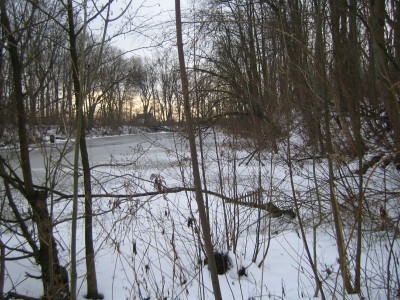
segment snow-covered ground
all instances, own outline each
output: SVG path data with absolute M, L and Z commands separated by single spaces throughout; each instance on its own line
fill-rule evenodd
M 190 190 L 192 185 L 188 144 L 180 134 L 160 132 L 88 139 L 93 181 L 93 193 L 100 196 L 94 199 L 96 260 L 99 289 L 107 299 L 213 299 L 211 282 L 201 242 L 200 225 L 194 194 Z M 306 242 L 317 261 L 318 270 L 327 299 L 388 299 L 387 286 L 395 287 L 398 282 L 397 262 L 399 251 L 398 242 L 391 231 L 378 231 L 372 221 L 365 227 L 363 255 L 363 294 L 354 296 L 344 295 L 339 269 L 337 249 L 331 217 L 327 212 L 330 204 L 322 197 L 323 222 L 313 231 L 319 220 L 312 160 L 294 164 L 295 193 L 300 201 L 300 215 L 304 221 L 306 240 L 302 238 L 297 219 L 273 218 L 265 211 L 224 202 L 221 198 L 212 194 L 204 194 L 208 205 L 215 250 L 228 256 L 230 270 L 219 276 L 223 299 L 312 299 L 315 293 L 315 280 L 305 248 Z M 203 147 L 205 189 L 230 198 L 241 196 L 261 189 L 264 203 L 271 201 L 282 208 L 294 208 L 287 164 L 282 156 L 265 152 L 260 159 L 245 160 L 249 156 L 244 147 L 232 148 L 232 142 L 228 136 L 221 134 L 205 136 Z M 42 185 L 46 177 L 56 184 L 55 189 L 72 195 L 72 182 L 73 142 L 59 141 L 31 150 L 31 160 L 36 182 Z M 41 282 L 26 278 L 26 273 L 36 275 L 40 273 L 34 263 L 26 261 L 7 261 L 7 267 L 5 292 L 15 289 L 20 294 L 39 296 L 41 292 Z M 53 211 L 57 225 L 54 230 L 63 264 L 69 265 L 71 222 L 60 222 L 69 217 L 70 199 L 57 201 L 55 196 Z M 82 300 L 86 291 L 85 278 L 83 220 L 79 220 L 78 245 L 79 296 Z M 350 259 L 354 252 L 352 216 L 344 212 Z M 314 171 L 321 185 L 318 189 L 319 193 L 326 193 L 326 166 L 321 160 Z M 17 244 L 16 236 L 4 231 L 1 240 Z M 164 188 L 187 188 L 178 192 L 151 194 Z M 382 189 L 378 180 L 369 177 L 368 187 Z M 392 182 L 390 192 L 398 192 L 398 182 Z M 107 193 L 121 196 L 117 198 L 105 197 Z M 5 155 L 12 150 L 2 150 Z M 395 299 L 396 295 L 392 294 L 388 298 Z M 59 162 L 60 152 L 64 158 Z

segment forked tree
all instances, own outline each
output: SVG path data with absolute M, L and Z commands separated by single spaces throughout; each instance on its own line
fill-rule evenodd
M 32 242 L 31 247 L 37 264 L 42 268 L 43 299 L 68 299 L 69 295 L 69 285 L 67 272 L 65 267 L 60 264 L 56 241 L 53 235 L 53 224 L 48 209 L 48 199 L 49 191 L 46 189 L 40 189 L 36 188 L 33 182 L 32 169 L 29 154 L 29 146 L 22 77 L 24 70 L 24 64 L 21 60 L 20 52 L 21 42 L 16 37 L 22 28 L 12 28 L 10 22 L 6 1 L 0 1 L 1 17 L 1 23 L 8 42 L 8 50 L 11 62 L 13 95 L 17 114 L 17 124 L 19 140 L 19 151 L 23 181 L 13 180 L 5 173 L 4 161 L 1 164 L 1 173 L 5 183 L 11 185 L 18 190 L 25 198 L 32 211 L 33 221 L 37 228 L 38 240 L 39 246 Z M 27 240 L 33 241 L 29 236 L 26 236 Z M 32 10 L 33 15 L 36 10 Z

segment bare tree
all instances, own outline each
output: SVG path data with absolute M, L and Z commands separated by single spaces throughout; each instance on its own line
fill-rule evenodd
M 199 209 L 200 219 L 208 262 L 211 275 L 215 300 L 222 300 L 222 298 L 216 266 L 213 246 L 211 236 L 210 225 L 210 221 L 207 217 L 206 209 L 204 203 L 202 192 L 202 186 L 198 161 L 194 131 L 192 121 L 191 108 L 189 96 L 189 88 L 183 48 L 182 27 L 181 15 L 180 0 L 176 0 L 175 3 L 176 23 L 177 43 L 180 71 L 183 93 L 184 100 L 185 118 L 189 140 L 194 184 L 196 196 L 196 201 Z
M 42 277 L 44 296 L 45 299 L 53 299 L 57 297 L 63 297 L 67 298 L 69 294 L 69 286 L 67 273 L 64 267 L 60 265 L 56 242 L 52 233 L 52 221 L 49 214 L 47 203 L 48 190 L 44 189 L 36 189 L 33 183 L 32 173 L 28 147 L 28 139 L 27 124 L 22 83 L 23 65 L 20 59 L 19 50 L 20 44 L 14 35 L 18 33 L 19 28 L 16 30 L 11 28 L 7 10 L 6 1 L 1 1 L 1 23 L 6 33 L 12 69 L 13 94 L 15 99 L 18 122 L 18 127 L 20 151 L 21 166 L 23 178 L 23 182 L 10 182 L 23 194 L 31 208 L 33 215 L 33 219 L 38 229 L 39 243 L 39 247 L 33 249 L 35 259 L 42 269 Z M 2 177 L 7 175 L 2 171 Z
M 93 299 L 102 298 L 102 295 L 98 292 L 95 262 L 95 254 L 93 242 L 92 207 L 92 191 L 90 167 L 86 141 L 86 134 L 82 109 L 85 96 L 81 79 L 82 73 L 81 68 L 83 67 L 84 61 L 80 61 L 78 57 L 77 36 L 75 21 L 73 2 L 69 0 L 67 4 L 68 20 L 68 32 L 69 38 L 74 87 L 76 106 L 78 108 L 77 115 L 77 143 L 79 145 L 83 171 L 85 196 L 85 246 L 87 277 L 87 298 Z M 83 28 L 85 30 L 85 23 Z
M 142 111 L 145 117 L 146 118 L 151 112 L 156 119 L 157 116 L 157 111 L 156 98 L 158 98 L 158 93 L 157 89 L 158 83 L 158 77 L 156 68 L 155 64 L 154 64 L 149 61 L 145 61 L 142 66 L 138 78 L 138 82 L 140 94 L 140 99 L 142 106 Z M 147 121 L 145 118 L 145 124 Z
M 372 60 L 373 79 L 372 83 L 376 82 L 376 91 L 378 98 L 378 103 L 382 103 L 384 106 L 390 126 L 393 130 L 394 148 L 396 152 L 400 147 L 400 117 L 400 107 L 397 98 L 399 91 L 394 83 L 398 80 L 399 66 L 388 52 L 387 41 L 385 38 L 385 18 L 387 14 L 384 0 L 375 1 L 369 0 L 370 17 L 370 29 L 372 48 L 371 56 Z M 395 27 L 396 37 L 396 59 L 398 59 L 399 48 L 398 43 L 399 29 L 398 20 Z M 394 5 L 398 14 L 399 9 L 399 5 L 398 3 Z M 399 154 L 396 157 L 398 163 L 400 159 Z
M 0 300 L 3 300 L 4 291 L 5 273 L 6 269 L 5 268 L 5 246 L 2 240 L 0 238 L 0 252 L 1 256 L 0 261 Z

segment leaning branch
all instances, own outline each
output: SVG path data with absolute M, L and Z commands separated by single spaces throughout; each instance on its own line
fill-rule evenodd
M 213 196 L 225 201 L 226 203 L 235 204 L 247 207 L 265 210 L 277 216 L 287 215 L 292 218 L 296 215 L 293 216 L 294 212 L 290 209 L 281 209 L 277 207 L 271 202 L 262 202 L 262 191 L 260 190 L 245 194 L 238 197 L 231 198 L 217 192 L 203 189 L 201 193 Z M 132 200 L 136 198 L 151 197 L 162 195 L 170 194 L 174 194 L 184 192 L 195 192 L 195 188 L 183 187 L 175 187 L 169 188 L 163 187 L 159 190 L 140 193 L 128 194 L 92 194 L 93 198 L 111 198 L 121 200 L 121 199 L 128 200 Z M 72 199 L 74 195 L 70 194 L 63 194 L 62 198 L 67 199 Z M 78 197 L 83 198 L 86 196 L 83 194 L 79 194 Z

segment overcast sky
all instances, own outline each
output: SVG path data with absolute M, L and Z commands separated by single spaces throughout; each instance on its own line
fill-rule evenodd
M 133 51 L 129 54 L 138 55 L 149 55 L 151 49 L 147 48 L 149 46 L 157 46 L 161 43 L 167 45 L 173 42 L 174 36 L 170 34 L 174 31 L 175 9 L 175 0 L 133 0 L 130 15 L 127 15 L 123 22 L 131 20 L 134 25 L 130 28 L 133 32 L 121 36 L 114 40 L 113 45 L 126 51 Z M 118 11 L 123 9 L 114 6 L 114 16 L 118 15 Z M 181 0 L 181 6 L 183 10 L 186 5 L 188 0 Z M 120 23 L 115 25 L 116 27 L 120 26 Z M 108 34 L 112 34 L 111 29 Z M 118 2 L 122 5 L 123 1 Z M 133 12 L 137 12 L 136 16 Z M 137 10 L 138 6 L 141 9 Z

